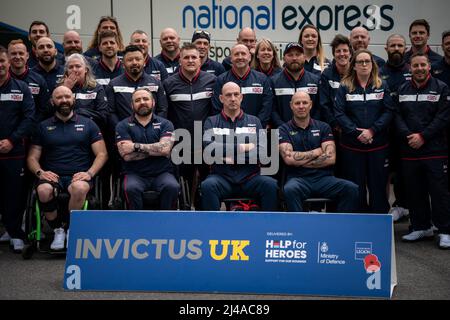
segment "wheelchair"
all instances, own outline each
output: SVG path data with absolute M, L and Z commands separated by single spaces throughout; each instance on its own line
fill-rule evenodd
M 109 206 L 110 209 L 115 210 L 128 210 L 127 204 L 125 200 L 125 196 L 123 186 L 124 174 L 116 174 L 111 178 L 116 181 L 112 186 L 111 192 L 112 194 L 111 200 Z M 178 210 L 189 211 L 191 210 L 191 201 L 188 181 L 182 176 L 178 174 L 177 169 L 175 176 L 177 179 L 180 186 L 180 191 L 178 197 L 178 201 L 177 206 Z M 160 203 L 159 202 L 160 196 L 160 192 L 152 190 L 147 190 L 142 193 L 143 201 L 143 210 L 159 210 Z
M 47 225 L 45 221 L 44 215 L 40 208 L 37 196 L 36 184 L 33 184 L 27 195 L 27 205 L 25 213 L 25 232 L 27 236 L 22 254 L 23 259 L 27 260 L 32 258 L 33 254 L 36 252 L 55 254 L 65 254 L 67 250 L 54 251 L 50 249 L 50 242 L 49 240 L 53 238 L 53 231 Z M 98 175 L 94 179 L 94 184 L 88 194 L 83 206 L 82 210 L 102 209 L 102 183 Z M 60 192 L 57 197 L 57 212 L 63 212 L 68 210 L 68 205 L 70 198 L 70 194 L 66 191 Z

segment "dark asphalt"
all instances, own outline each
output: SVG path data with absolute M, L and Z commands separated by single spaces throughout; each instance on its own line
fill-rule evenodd
M 57 256 L 40 253 L 36 253 L 31 260 L 23 260 L 21 255 L 12 253 L 9 249 L 7 244 L 1 243 L 0 248 L 0 300 L 20 299 L 47 299 L 51 300 L 58 299 L 68 300 L 89 299 L 107 299 L 128 300 L 143 299 L 152 300 L 156 299 L 171 300 L 219 300 L 223 299 L 230 300 L 295 300 L 330 299 L 325 297 L 265 295 L 204 294 L 184 293 L 136 292 L 65 292 L 62 287 L 65 261 L 64 256 Z M 419 242 L 413 244 L 401 242 L 401 235 L 408 232 L 408 221 L 404 221 L 395 224 L 396 256 L 398 284 L 394 291 L 393 300 L 450 300 L 450 250 L 442 250 L 438 249 L 436 240 Z

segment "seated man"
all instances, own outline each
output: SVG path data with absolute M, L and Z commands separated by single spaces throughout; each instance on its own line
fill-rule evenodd
M 134 115 L 119 122 L 116 127 L 116 140 L 119 153 L 123 160 L 124 184 L 125 197 L 129 209 L 136 210 L 143 210 L 143 204 L 142 193 L 147 190 L 154 190 L 160 192 L 160 210 L 175 210 L 180 187 L 173 173 L 173 167 L 169 157 L 173 145 L 172 136 L 174 128 L 172 122 L 154 114 L 155 100 L 149 90 L 143 88 L 135 90 L 132 96 L 131 103 Z
M 261 175 L 257 160 L 264 148 L 263 141 L 258 140 L 258 136 L 263 128 L 260 121 L 256 116 L 248 115 L 241 110 L 241 104 L 243 97 L 237 84 L 233 82 L 227 82 L 222 89 L 222 94 L 218 97 L 224 108 L 220 114 L 207 118 L 204 128 L 203 143 L 205 148 L 204 155 L 208 154 L 208 150 L 212 151 L 212 161 L 206 161 L 212 163 L 211 174 L 201 184 L 202 197 L 201 201 L 203 210 L 214 211 L 220 210 L 221 200 L 234 196 L 254 197 L 260 202 L 262 211 L 276 211 L 278 207 L 277 181 L 270 177 Z
M 284 193 L 288 211 L 299 212 L 303 210 L 301 202 L 311 197 L 324 197 L 337 201 L 337 212 L 354 212 L 358 206 L 358 186 L 351 182 L 334 177 L 332 168 L 336 159 L 336 149 L 332 132 L 329 124 L 310 118 L 310 111 L 313 104 L 308 93 L 300 91 L 293 95 L 290 104 L 294 119 L 280 126 L 280 142 L 279 147 L 281 155 L 286 165 L 287 181 L 284 187 Z
M 69 217 L 65 212 L 57 212 L 57 202 L 56 195 L 66 189 L 70 195 L 68 210 L 80 210 L 83 206 L 87 195 L 93 184 L 93 178 L 100 170 L 108 159 L 105 145 L 99 127 L 91 120 L 73 112 L 75 101 L 72 91 L 64 86 L 59 86 L 53 91 L 52 100 L 56 111 L 54 116 L 40 123 L 36 134 L 33 138 L 27 160 L 28 168 L 39 179 L 37 189 L 38 200 L 49 224 L 54 230 L 55 236 L 50 248 L 55 251 L 64 249 L 66 231 L 68 229 Z

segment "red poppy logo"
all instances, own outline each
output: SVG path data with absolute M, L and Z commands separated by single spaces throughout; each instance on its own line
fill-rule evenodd
M 372 273 L 379 271 L 381 268 L 381 264 L 379 261 L 377 256 L 373 254 L 368 254 L 364 259 L 364 266 L 367 272 Z

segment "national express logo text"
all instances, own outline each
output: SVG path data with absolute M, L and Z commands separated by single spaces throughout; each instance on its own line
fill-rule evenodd
M 257 1 L 251 5 L 227 5 L 227 1 L 206 0 L 202 6 L 187 5 L 182 10 L 182 22 L 183 28 L 220 29 L 241 29 L 248 26 L 258 30 L 275 30 L 281 27 L 287 30 L 301 29 L 305 24 L 314 24 L 321 30 L 333 30 L 338 31 L 342 25 L 349 31 L 355 27 L 362 26 L 370 30 L 378 29 L 384 31 L 391 31 L 394 27 L 394 21 L 392 17 L 394 8 L 392 5 L 367 5 L 363 7 L 354 5 L 336 5 L 332 6 L 326 5 L 297 5 L 293 0 L 291 5 L 280 6 L 276 0 L 268 1 Z

